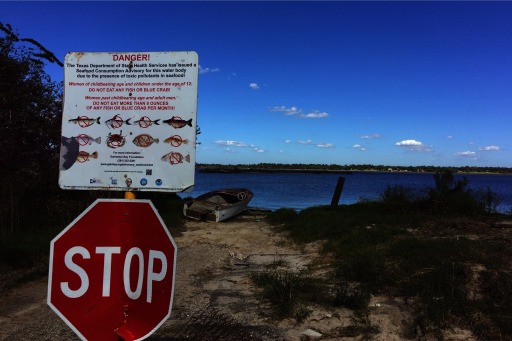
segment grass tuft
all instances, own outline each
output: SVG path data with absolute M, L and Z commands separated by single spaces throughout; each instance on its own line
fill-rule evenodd
M 252 281 L 259 287 L 263 289 L 262 294 L 263 298 L 269 301 L 274 312 L 279 317 L 289 317 L 294 316 L 299 319 L 304 319 L 309 313 L 302 303 L 314 300 L 317 292 L 318 284 L 314 279 L 301 272 L 275 271 L 275 270 L 270 271 L 255 272 L 251 276 Z

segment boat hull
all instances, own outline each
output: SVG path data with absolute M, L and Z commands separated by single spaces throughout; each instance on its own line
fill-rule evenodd
M 253 193 L 249 190 L 245 188 L 230 188 L 226 189 L 221 189 L 206 193 L 194 199 L 187 201 L 184 205 L 183 211 L 184 215 L 192 219 L 218 222 L 227 220 L 241 213 L 246 209 L 248 204 L 253 197 Z

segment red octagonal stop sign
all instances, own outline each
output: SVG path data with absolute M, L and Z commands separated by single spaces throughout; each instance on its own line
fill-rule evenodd
M 177 250 L 175 243 L 162 220 L 149 200 L 110 200 L 98 199 L 51 242 L 50 264 L 48 290 L 48 304 L 83 340 L 119 341 L 119 337 L 125 340 L 141 340 L 153 333 L 170 315 L 172 306 Z

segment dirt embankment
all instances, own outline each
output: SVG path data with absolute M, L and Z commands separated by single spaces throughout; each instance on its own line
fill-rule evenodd
M 290 245 L 285 236 L 277 233 L 264 221 L 265 213 L 260 211 L 250 211 L 227 222 L 215 223 L 187 221 L 186 231 L 174 237 L 178 248 L 175 294 L 172 315 L 149 340 L 301 340 L 310 339 L 333 340 L 360 340 L 362 335 L 340 337 L 339 330 L 354 324 L 353 312 L 343 308 L 308 306 L 312 313 L 300 323 L 293 319 L 277 320 L 273 318 L 270 306 L 258 298 L 258 290 L 252 283 L 249 276 L 251 272 L 266 269 L 269 264 L 279 264 L 285 271 L 298 271 L 319 263 L 318 245 L 308 245 L 299 249 Z M 32 340 L 80 340 L 46 304 L 47 278 L 24 285 L 0 297 L 0 341 Z M 372 334 L 375 340 L 400 340 L 413 339 L 410 335 L 412 317 L 403 301 L 386 297 L 374 297 L 371 302 L 369 319 L 372 325 L 378 327 L 378 334 Z M 445 336 L 449 340 L 473 340 L 471 333 L 461 330 Z

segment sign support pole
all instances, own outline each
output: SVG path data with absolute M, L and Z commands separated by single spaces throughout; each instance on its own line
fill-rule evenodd
M 127 191 L 125 192 L 124 193 L 124 198 L 128 200 L 132 200 L 136 199 L 136 196 L 134 192 L 131 192 Z M 125 341 L 123 337 L 119 336 L 118 341 Z

